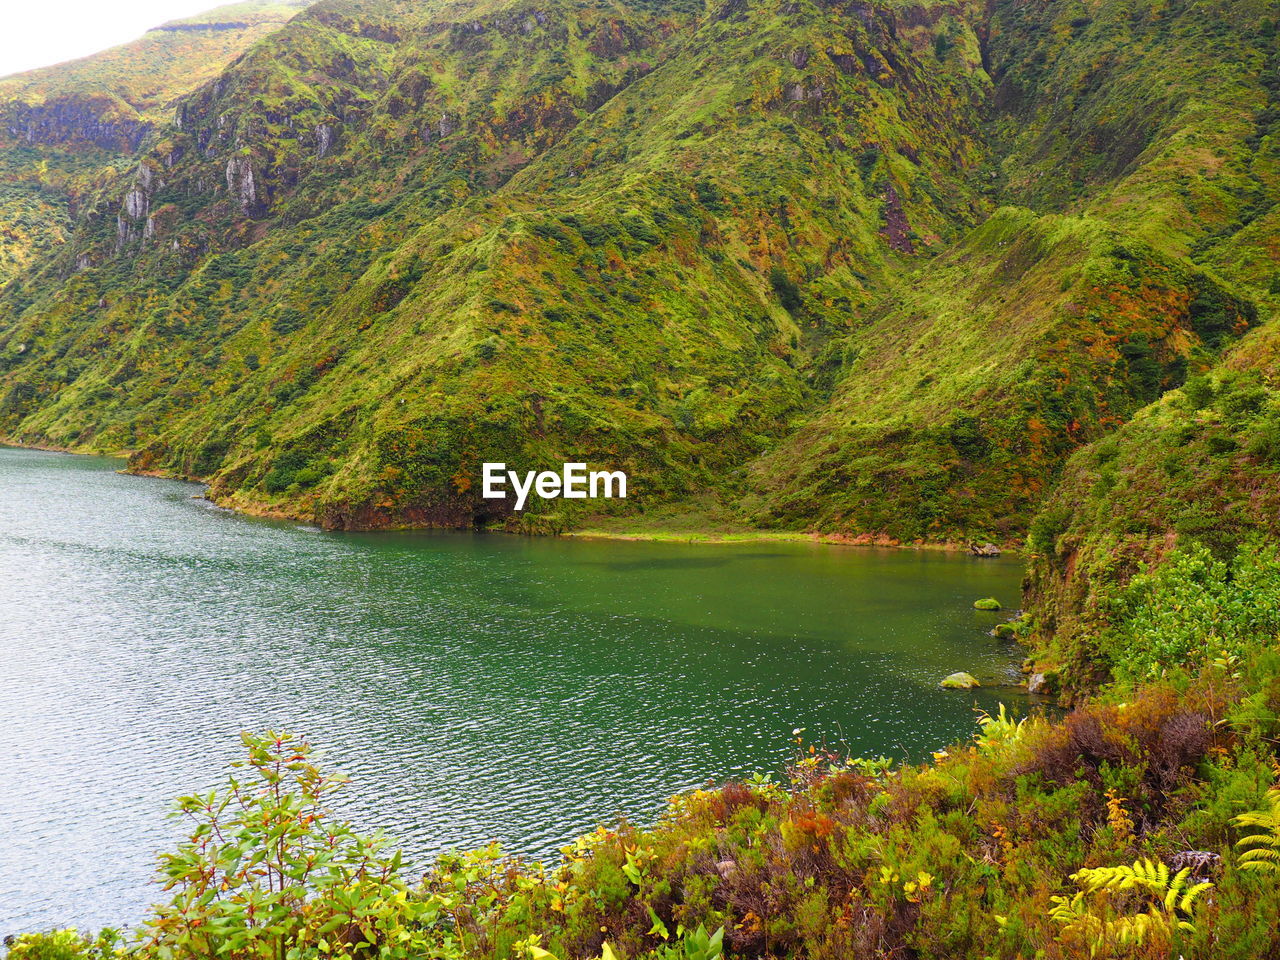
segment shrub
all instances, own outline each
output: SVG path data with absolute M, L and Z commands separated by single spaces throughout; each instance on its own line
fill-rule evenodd
M 105 929 L 94 939 L 81 935 L 76 929 L 63 929 L 40 933 L 27 933 L 14 938 L 9 947 L 7 960 L 114 960 L 122 951 L 120 933 L 113 929 Z
M 1136 575 L 1114 604 L 1112 624 L 1103 639 L 1103 649 L 1118 678 L 1136 682 L 1155 678 L 1173 669 L 1192 669 L 1216 657 L 1239 657 L 1280 634 L 1280 559 L 1275 548 L 1255 540 L 1239 548 L 1232 564 L 1215 558 L 1207 547 L 1197 544 L 1177 550 L 1157 571 Z
M 191 473 L 196 476 L 207 476 L 216 471 L 221 464 L 230 448 L 230 442 L 223 439 L 205 441 L 198 449 L 191 465 Z
M 799 290 L 795 284 L 787 275 L 784 269 L 778 265 L 770 270 L 769 280 L 783 307 L 790 313 L 795 313 L 803 308 L 803 302 Z
M 1051 919 L 1063 926 L 1063 939 L 1083 941 L 1092 956 L 1114 957 L 1122 949 L 1152 944 L 1168 945 L 1179 933 L 1193 933 L 1195 928 L 1190 919 L 1198 900 L 1213 884 L 1206 881 L 1190 882 L 1190 867 L 1172 874 L 1167 864 L 1143 858 L 1130 865 L 1081 869 L 1071 876 L 1082 889 L 1071 897 L 1052 897 Z M 1115 910 L 1113 898 L 1122 898 L 1129 892 L 1139 902 L 1137 911 Z
M 175 815 L 191 824 L 189 836 L 176 852 L 162 855 L 160 870 L 170 901 L 157 907 L 145 926 L 142 956 L 166 960 L 178 957 L 223 957 L 235 960 L 304 960 L 311 958 L 379 957 L 386 960 L 439 954 L 432 924 L 440 915 L 440 902 L 411 895 L 399 876 L 401 860 L 380 835 L 365 836 L 331 815 L 326 802 L 347 780 L 324 772 L 311 761 L 312 748 L 285 733 L 242 737 L 248 758 L 232 765 L 248 775 L 230 777 L 224 790 L 179 798 Z

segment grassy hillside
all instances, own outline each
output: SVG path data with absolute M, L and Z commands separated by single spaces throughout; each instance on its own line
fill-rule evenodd
M 1000 175 L 1009 196 L 1038 209 L 1078 210 L 1109 221 L 1167 253 L 1185 256 L 1210 236 L 1229 237 L 1275 202 L 1277 146 L 1272 139 L 1278 5 L 1272 0 L 1169 2 L 1001 4 L 992 22 L 990 48 L 1000 112 L 994 125 L 1001 152 Z
M 1220 347 L 1257 321 L 1256 306 L 1227 292 L 1213 276 L 1126 236 L 1099 220 L 1003 208 L 946 254 L 922 268 L 825 356 L 836 382 L 832 398 L 815 417 L 758 466 L 763 518 L 786 521 L 813 518 L 823 529 L 882 530 L 904 539 L 982 537 L 1009 541 L 1020 534 L 1071 450 L 1122 425 L 1137 409 L 1212 364 Z
M 965 179 L 978 154 L 975 106 L 935 78 L 897 38 L 891 11 L 850 19 L 844 8 L 725 10 L 698 21 L 677 8 L 510 6 L 485 14 L 466 8 L 331 3 L 312 8 L 180 106 L 180 123 L 142 158 L 121 205 L 106 201 L 80 219 L 74 255 L 95 265 L 69 282 L 56 302 L 41 299 L 67 267 L 66 259 L 16 283 L 7 297 L 11 435 L 77 446 L 140 448 L 137 466 L 213 477 L 215 491 L 236 504 L 302 510 L 335 525 L 469 521 L 483 509 L 472 486 L 485 457 L 542 465 L 576 457 L 629 469 L 639 503 L 711 486 L 732 492 L 743 464 L 784 434 L 808 395 L 802 371 L 815 344 L 846 331 L 897 257 L 947 239 L 978 218 L 983 205 Z
M 825 529 L 887 532 L 899 538 L 1020 538 L 1071 450 L 1118 427 L 1135 411 L 1208 364 L 1227 340 L 1272 315 L 1280 286 L 1276 218 L 1276 4 L 994 4 L 987 12 L 926 5 L 903 11 L 945 65 L 964 53 L 956 17 L 979 23 L 981 62 L 992 86 L 983 116 L 990 158 L 984 194 L 1021 203 L 1046 219 L 1005 210 L 879 300 L 849 338 L 824 353 L 813 377 L 832 391 L 800 431 L 756 465 L 751 514 L 760 522 L 812 522 Z
M 1042 666 L 1060 671 L 1077 693 L 1109 678 L 1124 661 L 1123 648 L 1112 635 L 1126 617 L 1126 607 L 1117 600 L 1136 573 L 1161 563 L 1175 550 L 1200 545 L 1231 571 L 1237 548 L 1252 536 L 1280 536 L 1280 348 L 1274 324 L 1249 336 L 1210 374 L 1198 376 L 1138 414 L 1114 434 L 1077 453 L 1068 463 L 1063 480 L 1032 524 L 1029 545 L 1033 553 L 1028 586 Z M 1202 643 L 1213 646 L 1213 626 L 1206 627 Z

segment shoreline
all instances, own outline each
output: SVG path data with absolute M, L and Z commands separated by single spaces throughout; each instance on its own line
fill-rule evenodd
M 645 525 L 641 523 L 612 529 L 608 526 L 592 526 L 589 521 L 583 528 L 552 534 L 526 533 L 504 529 L 499 526 L 484 528 L 485 532 L 522 536 L 554 536 L 584 540 L 608 540 L 626 542 L 672 543 L 704 545 L 726 545 L 779 542 L 812 543 L 835 546 L 960 553 L 972 553 L 970 543 L 959 541 L 905 541 L 883 534 L 853 534 L 816 531 L 780 530 L 748 527 L 719 531 L 705 527 L 686 530 L 666 529 L 661 524 Z M 218 508 L 260 519 L 317 524 L 316 518 L 285 508 L 249 501 L 237 501 L 234 495 L 221 500 L 208 496 L 210 485 L 206 481 L 159 470 L 131 469 L 127 467 L 116 471 L 122 475 L 151 477 L 201 485 L 205 489 L 201 498 Z M 119 459 L 126 462 L 133 451 L 126 450 L 107 452 L 25 441 L 20 442 L 0 437 L 0 445 L 22 450 Z M 391 525 L 359 529 L 331 530 L 325 532 L 408 532 L 465 528 Z M 1021 557 L 1021 549 L 999 544 L 1000 555 L 990 558 Z
M 558 535 L 568 538 L 641 542 L 664 542 L 715 545 L 766 542 L 803 542 L 837 546 L 926 551 L 949 553 L 972 553 L 968 543 L 955 541 L 903 541 L 883 535 L 830 533 L 819 531 L 794 531 L 751 528 L 736 531 L 714 532 L 708 530 L 670 531 L 658 527 L 611 530 L 589 527 L 578 530 L 568 531 Z M 1015 548 L 1001 546 L 999 555 L 990 559 L 1008 556 L 1017 557 L 1022 553 Z

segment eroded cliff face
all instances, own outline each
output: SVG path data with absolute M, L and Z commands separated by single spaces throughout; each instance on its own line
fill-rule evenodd
M 153 125 L 141 119 L 126 103 L 106 97 L 82 99 L 68 97 L 37 105 L 31 105 L 19 102 L 4 105 L 0 120 L 12 141 L 29 146 L 41 145 L 73 148 L 85 144 L 122 154 L 131 154 L 139 149 Z
M 115 193 L 151 135 L 172 123 L 174 101 L 212 77 L 251 45 L 281 27 L 308 4 L 300 0 L 265 1 L 234 5 L 235 17 L 220 17 L 216 10 L 205 17 L 162 25 L 133 43 L 65 64 L 0 79 L 0 225 L 0 285 L 62 246 L 69 237 L 71 223 L 95 202 L 96 193 L 107 188 Z M 155 224 L 148 219 L 148 186 L 136 190 L 125 187 L 116 250 L 154 234 Z M 78 250 L 71 258 L 80 270 L 104 259 L 90 251 Z

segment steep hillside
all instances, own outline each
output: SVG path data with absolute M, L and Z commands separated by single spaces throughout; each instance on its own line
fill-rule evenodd
M 486 457 L 543 465 L 579 457 L 629 469 L 639 501 L 732 484 L 743 463 L 778 439 L 807 399 L 802 369 L 813 343 L 843 332 L 884 282 L 886 264 L 918 248 L 941 244 L 980 217 L 982 205 L 965 178 L 978 157 L 975 104 L 939 81 L 897 36 L 893 12 L 862 6 L 723 8 L 698 21 L 677 9 L 511 5 L 493 9 L 328 1 L 314 7 L 179 107 L 179 123 L 144 156 L 123 195 L 82 217 L 73 251 L 13 286 L 4 301 L 10 388 L 4 408 L 10 434 L 76 446 L 141 447 L 136 466 L 213 477 L 215 493 L 243 506 L 288 503 L 335 525 L 467 521 L 484 509 L 471 486 Z M 75 262 L 84 267 L 53 301 L 44 294 Z
M 1069 452 L 1123 423 L 1135 410 L 1212 363 L 1219 347 L 1258 319 L 1254 304 L 1230 294 L 1211 276 L 1094 220 L 1003 208 L 946 255 L 926 265 L 827 358 L 839 371 L 833 397 L 821 412 L 758 465 L 762 519 L 790 521 L 814 518 L 823 529 L 879 530 L 904 539 L 985 537 L 1008 541 L 1021 533 Z
M 163 24 L 131 43 L 76 61 L 0 78 L 0 285 L 64 241 L 81 202 L 126 168 L 150 131 L 171 121 L 174 100 L 212 79 L 256 41 L 277 30 L 311 0 L 252 0 L 215 9 L 204 15 Z
M 1196 377 L 1141 412 L 1114 434 L 1077 453 L 1069 462 L 1062 481 L 1033 523 L 1029 543 L 1032 553 L 1028 586 L 1038 658 L 1045 669 L 1059 669 L 1077 691 L 1106 679 L 1115 664 L 1107 642 L 1108 632 L 1123 612 L 1115 600 L 1135 573 L 1162 562 L 1176 547 L 1201 543 L 1226 562 L 1250 536 L 1280 536 L 1280 328 L 1273 324 L 1250 335 L 1211 373 Z
M 69 152 L 95 180 L 41 254 L 30 225 L 59 208 L 32 198 L 12 221 L 31 262 L 0 295 L 0 435 L 77 449 L 133 451 L 133 468 L 210 479 L 215 497 L 236 506 L 313 517 L 328 525 L 465 524 L 507 518 L 510 506 L 477 498 L 479 463 L 496 458 L 531 468 L 580 458 L 632 474 L 631 511 L 698 498 L 753 523 L 913 538 L 1018 540 L 1070 454 L 1213 365 L 1237 337 L 1268 320 L 1276 305 L 1276 1 L 1100 0 L 1096 3 L 776 2 L 444 0 L 321 0 L 174 105 L 174 121 L 147 127 L 128 166 Z
M 1061 672 L 1076 693 L 1109 676 L 1117 653 L 1109 635 L 1125 614 L 1120 598 L 1135 572 L 1161 563 L 1179 546 L 1206 544 L 1226 563 L 1251 532 L 1276 534 L 1275 465 L 1271 440 L 1276 404 L 1275 320 L 1280 304 L 1280 49 L 1276 44 L 1280 4 L 1250 3 L 1029 5 L 1011 9 L 1004 30 L 993 31 L 992 55 L 1007 58 L 1009 69 L 996 71 L 997 93 L 1008 115 L 998 127 L 1007 194 L 1042 208 L 1084 211 L 1208 272 L 1256 307 L 1261 328 L 1230 350 L 1224 362 L 1143 410 L 1117 432 L 1074 455 L 1031 528 L 1032 563 L 1027 595 L 1041 667 Z
M 1278 182 L 1273 134 L 1278 4 L 1271 0 L 1150 1 L 1078 3 L 999 3 L 991 24 L 989 50 L 998 107 L 993 129 L 1000 158 L 1000 176 L 1009 198 L 1041 210 L 1077 210 L 1109 221 L 1167 253 L 1185 256 L 1208 238 L 1230 236 L 1275 203 Z
M 1042 211 L 1065 211 L 1085 220 L 1043 219 L 1003 211 L 870 310 L 850 338 L 824 356 L 817 382 L 834 382 L 831 398 L 794 437 L 758 465 L 752 512 L 758 522 L 815 522 L 825 529 L 886 532 L 901 538 L 1019 537 L 1070 451 L 1122 424 L 1134 411 L 1210 363 L 1223 343 L 1272 313 L 1280 280 L 1277 240 L 1277 103 L 1276 3 L 996 3 L 984 14 L 951 5 L 908 6 L 903 16 L 933 40 L 935 54 L 945 65 L 954 55 L 957 16 L 978 23 L 983 64 L 994 84 L 985 121 L 992 158 L 987 193 Z

